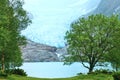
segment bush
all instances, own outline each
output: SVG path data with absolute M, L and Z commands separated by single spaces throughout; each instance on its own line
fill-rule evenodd
M 23 76 L 27 76 L 26 72 L 22 69 L 16 68 L 18 69 L 12 69 L 8 71 L 5 71 L 10 73 L 8 74 L 14 74 Z
M 120 72 L 117 72 L 113 74 L 113 76 L 114 80 L 120 80 Z
M 95 72 L 99 73 L 108 74 L 112 74 L 114 72 L 109 70 L 109 69 L 101 69 L 99 70 L 95 70 Z
M 0 77 L 6 77 L 9 76 L 5 73 L 0 72 Z
M 106 74 L 112 74 L 114 72 L 109 70 L 109 69 L 98 69 L 93 72 L 89 73 L 90 74 L 101 74 L 99 73 Z
M 83 73 L 77 73 L 78 77 L 80 75 L 83 75 Z

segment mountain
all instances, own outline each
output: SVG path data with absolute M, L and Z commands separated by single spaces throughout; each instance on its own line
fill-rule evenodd
M 21 49 L 21 50 L 23 54 L 22 59 L 23 57 L 24 61 L 31 62 L 40 62 L 38 61 L 42 62 L 57 61 L 62 61 L 64 55 L 67 55 L 67 47 L 59 48 L 43 44 L 33 42 L 33 41 L 28 40 L 27 43 L 27 45 L 26 46 L 22 46 Z M 101 0 L 101 1 L 96 9 L 95 9 L 89 13 L 88 12 L 87 16 L 93 14 L 98 14 L 100 13 L 106 15 L 111 15 L 116 13 L 120 13 L 120 0 Z
M 89 15 L 92 14 L 99 14 L 100 13 L 106 15 L 110 15 L 118 13 L 120 13 L 120 0 L 101 0 L 101 1 L 96 9 L 89 13 Z

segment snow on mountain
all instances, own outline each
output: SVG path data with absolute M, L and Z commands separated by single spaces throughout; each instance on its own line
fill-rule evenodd
M 64 37 L 67 30 L 69 30 L 71 22 L 72 22 L 82 15 L 86 14 L 87 13 L 96 8 L 100 1 L 101 0 L 25 0 L 25 2 L 24 9 L 25 9 L 30 13 L 31 13 L 33 19 L 32 20 L 33 22 L 26 30 L 22 31 L 22 35 L 24 35 L 29 39 L 36 42 L 46 44 L 53 46 L 59 47 L 63 47 L 65 46 L 64 42 L 65 43 Z

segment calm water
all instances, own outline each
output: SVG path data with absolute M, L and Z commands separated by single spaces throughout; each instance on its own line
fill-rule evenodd
M 24 63 L 22 67 L 21 68 L 25 70 L 27 72 L 28 76 L 34 77 L 45 78 L 62 78 L 76 76 L 77 73 L 87 73 L 88 71 L 88 69 L 84 68 L 81 63 L 77 63 L 77 62 L 71 65 L 63 65 L 63 62 L 36 62 L 32 63 Z M 102 67 L 97 67 L 97 69 L 100 68 Z

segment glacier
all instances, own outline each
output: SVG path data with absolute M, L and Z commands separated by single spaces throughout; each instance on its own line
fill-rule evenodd
M 70 29 L 70 25 L 73 21 L 77 19 L 81 16 L 86 14 L 93 10 L 97 7 L 101 0 L 24 0 L 25 2 L 23 8 L 31 14 L 32 23 L 31 25 L 27 27 L 28 28 L 24 30 L 20 33 L 23 35 L 27 37 L 27 39 L 29 39 L 35 42 L 49 45 L 59 47 L 63 47 L 65 46 L 65 42 L 64 38 L 66 31 Z

